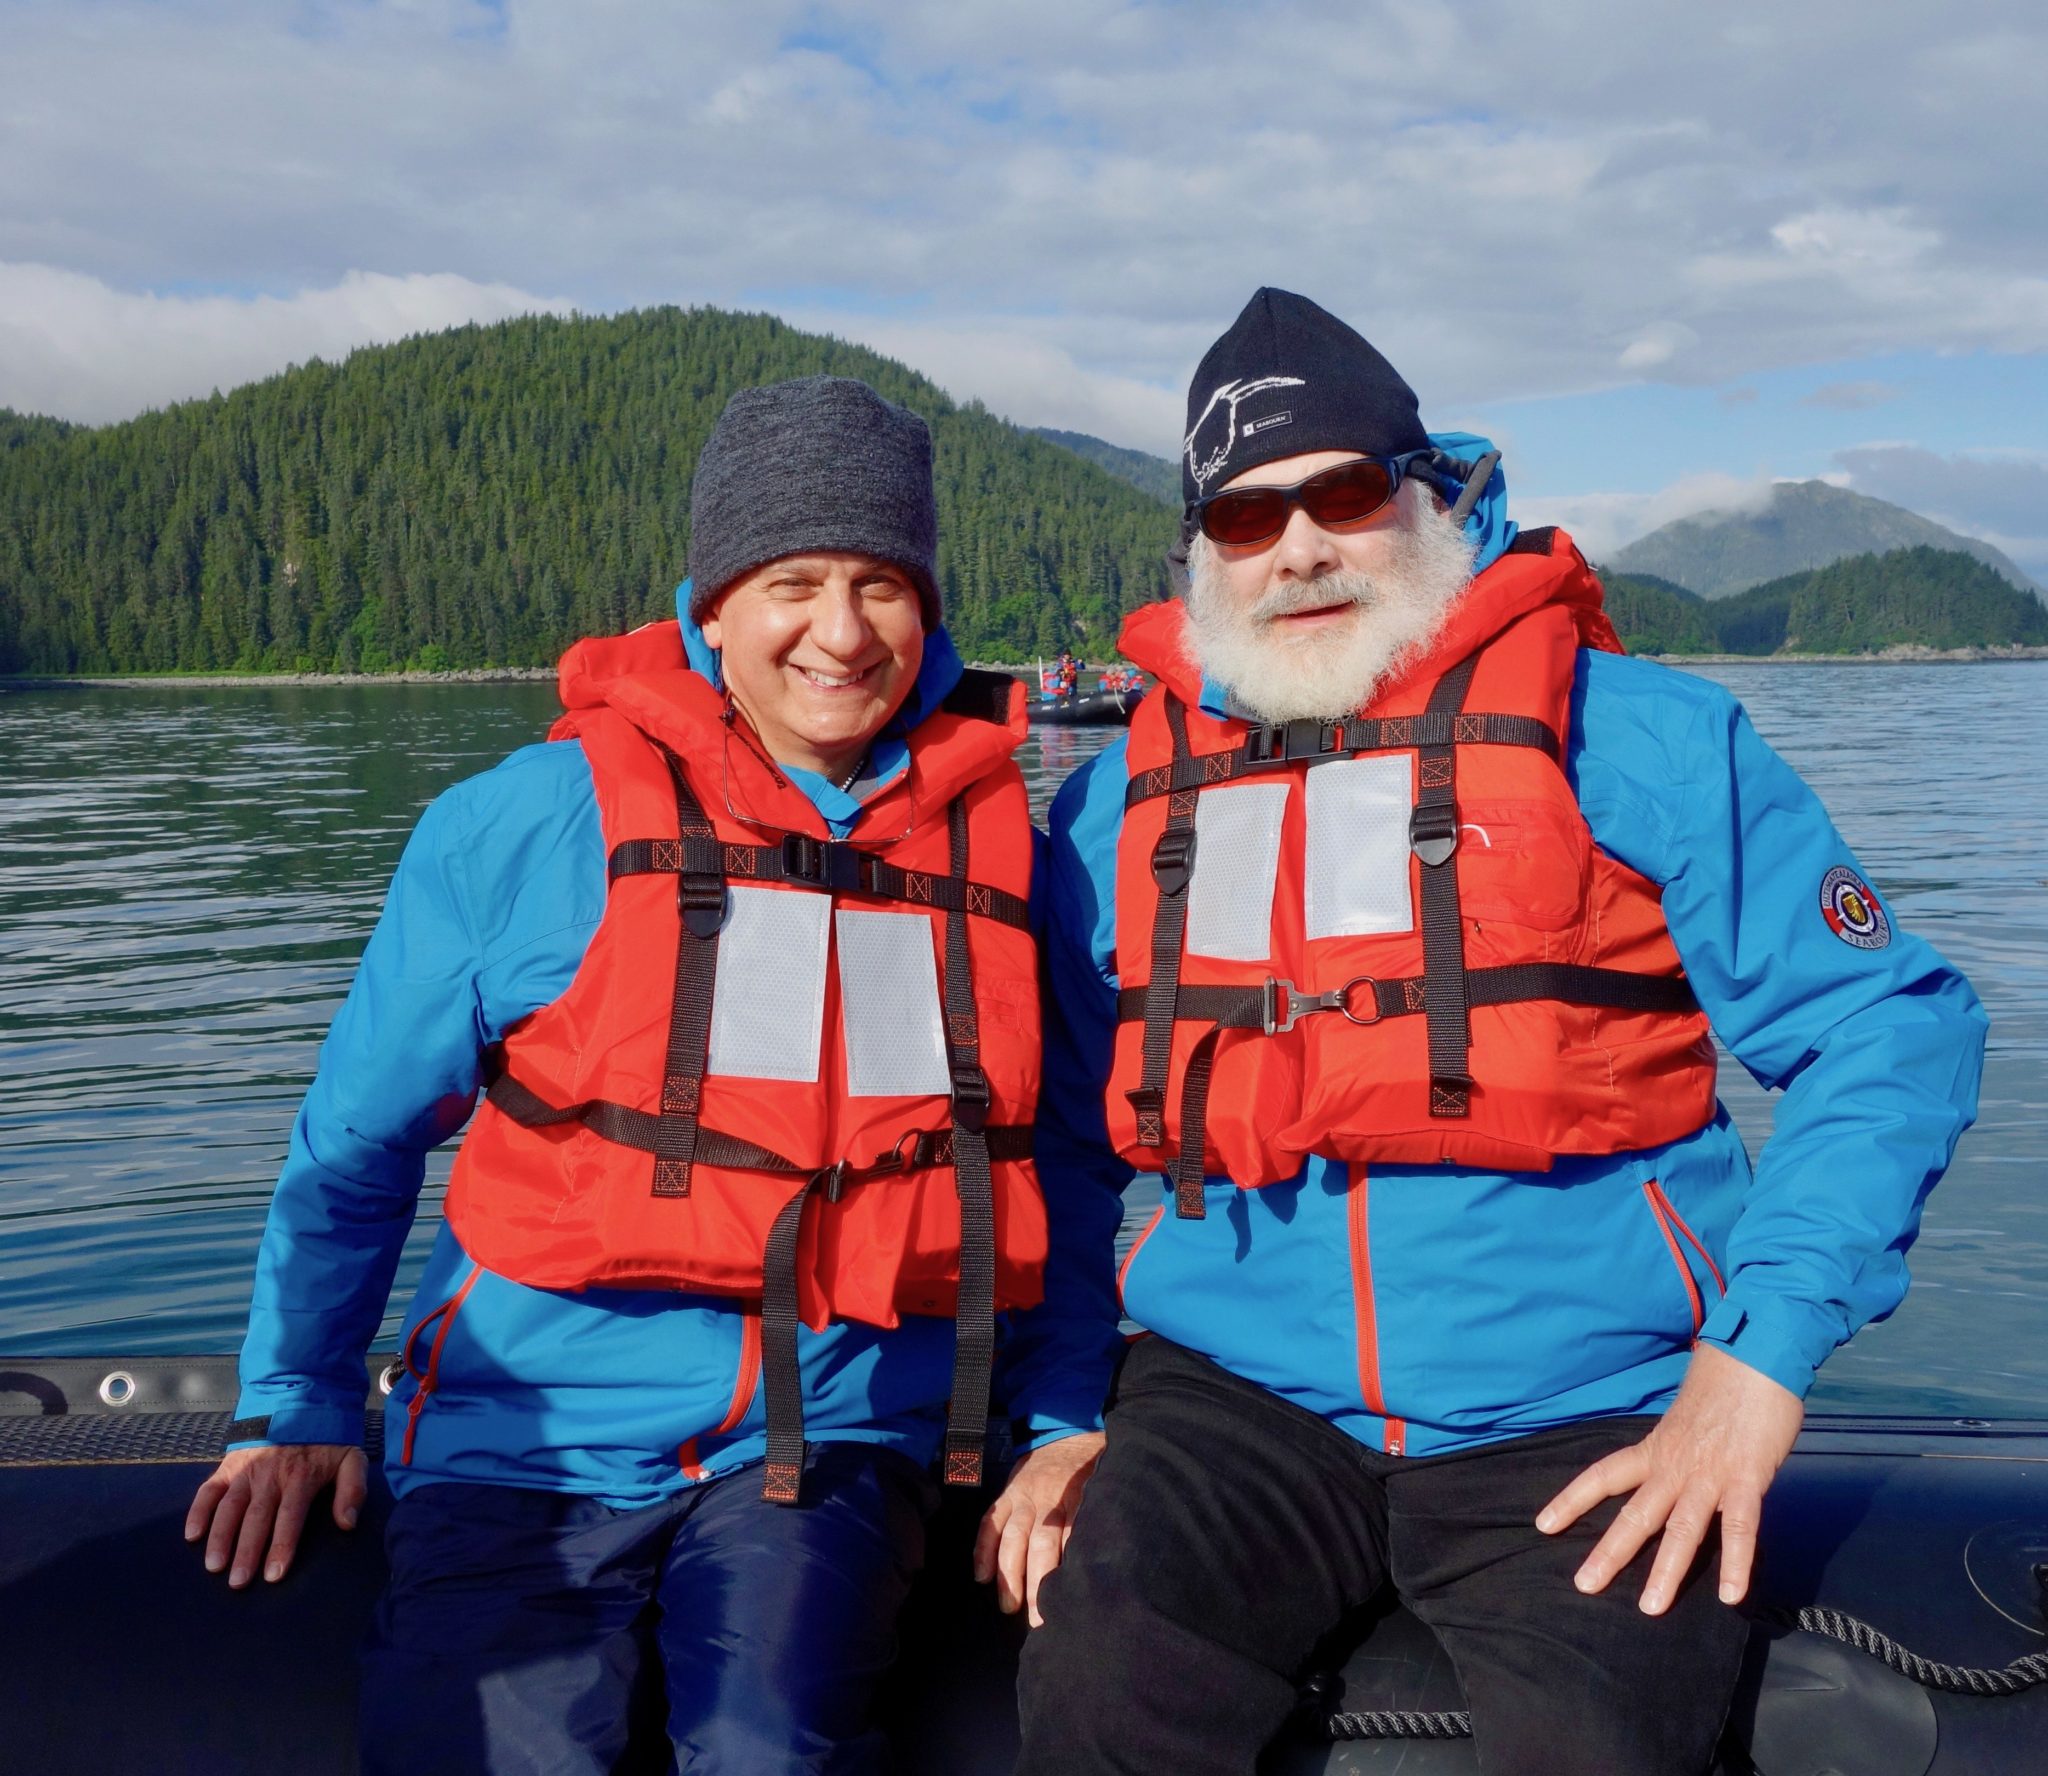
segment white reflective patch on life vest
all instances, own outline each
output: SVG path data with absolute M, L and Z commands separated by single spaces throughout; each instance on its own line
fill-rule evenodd
M 1186 938 L 1188 953 L 1224 960 L 1264 961 L 1271 953 L 1271 916 L 1281 834 L 1288 793 L 1286 781 L 1215 788 L 1200 793 L 1196 809 L 1196 839 Z
M 951 1088 L 932 940 L 932 923 L 928 916 L 847 909 L 836 913 L 837 955 L 845 1040 L 848 1095 L 854 1097 L 947 1095 Z
M 1305 932 L 1308 939 L 1409 932 L 1414 925 L 1409 863 L 1413 776 L 1410 754 L 1397 753 L 1323 763 L 1306 772 Z
M 734 886 L 728 888 L 728 914 L 719 936 L 707 1074 L 814 1083 L 819 1075 L 831 901 L 826 894 Z M 754 1131 L 737 1131 L 761 1139 Z

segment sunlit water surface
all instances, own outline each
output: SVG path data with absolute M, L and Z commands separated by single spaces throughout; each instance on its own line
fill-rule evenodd
M 543 733 L 555 705 L 551 685 L 0 691 L 0 1350 L 48 1355 L 230 1351 L 239 1343 L 262 1217 L 294 1111 L 410 825 L 435 792 Z M 1994 1020 L 1981 1119 L 1929 1206 L 1907 1305 L 1828 1364 L 1816 1406 L 1998 1417 L 2048 1413 L 2048 811 L 2048 666 L 1752 666 L 1711 668 L 1820 792 L 1899 917 L 1967 970 Z M 1036 811 L 1111 730 L 1036 730 L 1024 761 Z M 437 1156 L 381 1338 L 390 1340 L 440 1210 L 447 1155 Z M 1769 1132 L 1771 1100 L 1725 1058 L 1721 1089 L 1754 1149 Z

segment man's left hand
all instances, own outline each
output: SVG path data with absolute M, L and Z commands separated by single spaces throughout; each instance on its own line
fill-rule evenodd
M 1580 1592 L 1600 1593 L 1660 1528 L 1663 1536 L 1639 1605 L 1649 1615 L 1667 1611 L 1717 1513 L 1721 1520 L 1719 1595 L 1723 1604 L 1739 1604 L 1748 1589 L 1764 1495 L 1790 1450 L 1803 1420 L 1803 1403 L 1785 1387 L 1710 1344 L 1696 1347 L 1678 1396 L 1656 1428 L 1638 1444 L 1616 1451 L 1583 1472 L 1539 1512 L 1535 1525 L 1547 1535 L 1561 1532 L 1602 1500 L 1626 1493 L 1631 1495 L 1574 1578 Z
M 998 1605 L 1005 1614 L 1026 1607 L 1031 1628 L 1043 1625 L 1037 1599 L 1042 1580 L 1059 1566 L 1071 1531 L 1074 1512 L 1105 1445 L 1103 1432 L 1072 1435 L 1030 1451 L 1015 1464 L 1004 1490 L 983 1518 L 973 1550 L 974 1575 L 980 1583 L 995 1579 Z

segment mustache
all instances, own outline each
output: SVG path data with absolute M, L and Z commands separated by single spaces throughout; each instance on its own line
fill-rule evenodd
M 1264 623 L 1305 611 L 1323 609 L 1346 604 L 1368 607 L 1380 601 L 1379 591 L 1370 575 L 1358 572 L 1343 572 L 1308 581 L 1275 586 L 1260 597 L 1247 614 L 1252 623 Z

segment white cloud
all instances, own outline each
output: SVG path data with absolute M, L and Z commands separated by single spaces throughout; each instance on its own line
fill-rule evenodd
M 359 345 L 524 313 L 568 311 L 569 303 L 449 274 L 395 276 L 351 270 L 332 286 L 277 296 L 160 295 L 119 291 L 94 278 L 45 266 L 0 263 L 0 406 L 98 423 L 132 416 L 138 411 L 236 385 L 314 356 L 337 359 Z
M 952 357 L 921 366 L 1007 410 L 1158 440 L 1157 390 L 1178 390 L 1206 344 L 1261 281 L 1303 289 L 1363 328 L 1413 380 L 1431 413 L 1643 380 L 1717 384 L 1797 364 L 1891 351 L 2048 351 L 2048 285 L 2036 219 L 2048 117 L 2034 89 L 2048 54 L 2048 14 L 2029 0 L 1983 0 L 1930 35 L 1924 7 L 1901 0 L 1820 0 L 1730 22 L 1724 11 L 1480 0 L 1455 8 L 1111 0 L 758 0 L 744 8 L 695 0 L 181 0 L 71 0 L 64 7 L 0 0 L 0 261 L 60 267 L 120 292 L 226 286 L 323 293 L 361 267 L 438 268 L 480 290 L 553 291 L 592 311 L 675 300 L 823 315 L 841 333 L 895 336 Z M 105 412 L 108 378 L 69 359 L 38 386 L 61 412 Z M 19 292 L 0 291 L 0 326 L 22 326 Z
M 1523 498 L 1516 501 L 1517 517 L 1524 526 L 1563 525 L 1590 561 L 1600 562 L 1628 543 L 1674 520 L 1708 514 L 1758 513 L 1770 505 L 1774 480 L 1768 476 L 1741 478 L 1718 473 L 1689 475 L 1659 490 L 1645 493 L 1596 492 Z

